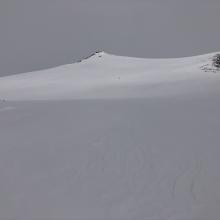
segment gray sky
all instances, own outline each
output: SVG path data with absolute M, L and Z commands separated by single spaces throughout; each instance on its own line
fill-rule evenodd
M 121 55 L 141 57 L 175 57 L 188 56 L 216 51 L 220 50 L 220 30 L 219 26 L 220 16 L 220 0 L 0 0 L 0 75 L 25 72 L 46 68 L 63 64 L 70 63 L 97 50 L 104 50 L 110 53 Z

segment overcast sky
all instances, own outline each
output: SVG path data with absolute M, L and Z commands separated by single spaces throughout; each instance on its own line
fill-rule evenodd
M 188 56 L 216 51 L 220 51 L 220 30 L 219 26 L 220 18 L 220 0 L 0 0 L 0 75 L 25 72 L 46 68 L 63 64 L 70 63 L 97 50 L 104 50 L 110 53 L 121 55 L 141 57 L 177 57 Z

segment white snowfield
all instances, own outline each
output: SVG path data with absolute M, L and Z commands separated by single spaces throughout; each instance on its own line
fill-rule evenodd
M 205 96 L 209 93 L 214 93 L 219 94 L 220 90 L 219 84 L 220 80 L 219 75 L 211 74 L 201 71 L 201 67 L 210 62 L 214 54 L 211 54 L 189 58 L 169 59 L 143 59 L 123 57 L 111 55 L 104 52 L 100 52 L 95 54 L 89 58 L 78 63 L 66 65 L 43 71 L 14 75 L 0 78 L 0 98 L 8 100 L 64 100 L 99 98 L 133 98 L 174 96 L 187 95 L 192 96 L 203 93 Z
M 4 77 L 0 77 L 0 220 L 220 220 L 220 71 L 212 68 L 212 57 L 216 54 L 174 59 L 141 59 L 115 56 L 101 52 L 81 62 L 47 70 Z

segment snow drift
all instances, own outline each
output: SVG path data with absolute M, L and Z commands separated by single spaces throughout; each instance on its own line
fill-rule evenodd
M 217 220 L 220 216 L 220 159 L 220 96 L 220 72 L 211 65 L 214 54 L 178 59 L 144 59 L 120 57 L 100 52 L 78 63 L 63 66 L 48 70 L 5 77 L 0 78 L 0 139 L 0 219 L 9 220 L 82 219 L 131 220 L 185 220 L 204 219 Z

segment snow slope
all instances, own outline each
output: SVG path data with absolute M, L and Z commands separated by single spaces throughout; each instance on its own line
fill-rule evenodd
M 0 219 L 5 220 L 63 220 L 95 220 L 134 220 L 218 220 L 220 216 L 220 116 L 220 71 L 210 71 L 212 54 L 188 58 L 156 60 L 120 57 L 101 52 L 78 63 L 38 72 L 22 74 L 0 78 Z
M 78 63 L 61 66 L 56 68 L 43 71 L 22 74 L 5 77 L 0 78 L 0 98 L 10 100 L 48 100 L 94 98 L 122 98 L 141 97 L 164 96 L 182 95 L 187 93 L 191 95 L 212 92 L 219 94 L 219 75 L 208 74 L 200 69 L 203 66 L 212 62 L 210 60 L 213 56 L 213 54 L 189 58 L 173 59 L 141 59 L 115 56 L 100 52 Z

